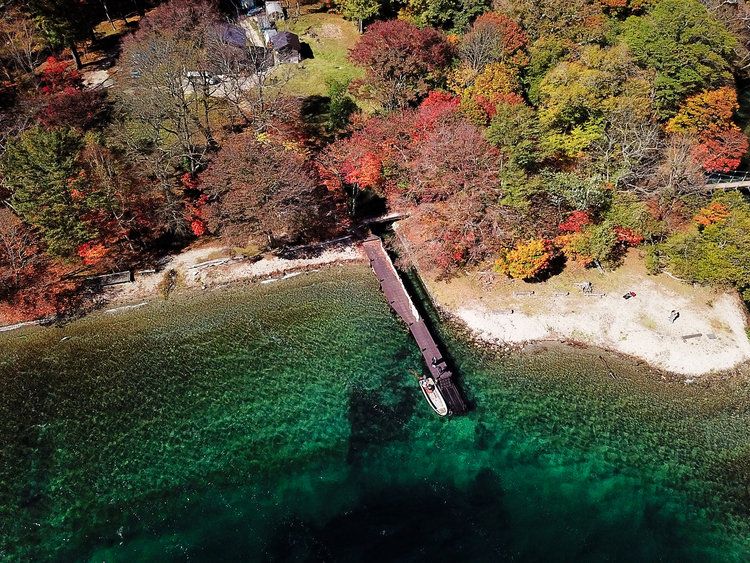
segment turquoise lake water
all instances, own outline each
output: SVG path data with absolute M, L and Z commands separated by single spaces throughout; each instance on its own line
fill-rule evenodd
M 97 314 L 60 328 L 24 330 L 0 336 L 0 558 L 6 560 L 121 561 L 364 561 L 373 559 L 411 561 L 641 561 L 747 561 L 750 555 L 750 387 L 745 379 L 690 386 L 662 381 L 659 375 L 600 352 L 560 348 L 502 358 L 474 347 L 449 328 L 440 327 L 475 409 L 467 416 L 441 420 L 429 410 L 410 371 L 422 369 L 417 348 L 384 302 L 368 269 L 358 266 L 323 271 L 264 286 L 242 286 L 172 299 L 114 315 Z

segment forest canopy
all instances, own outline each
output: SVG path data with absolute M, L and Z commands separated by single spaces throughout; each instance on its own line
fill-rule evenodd
M 205 237 L 239 249 L 271 252 L 356 231 L 361 221 L 384 210 L 409 211 L 409 233 L 416 233 L 416 260 L 442 277 L 473 269 L 489 270 L 533 282 L 566 265 L 616 267 L 630 248 L 640 248 L 653 272 L 665 269 L 689 281 L 734 286 L 750 295 L 750 240 L 744 235 L 749 209 L 745 191 L 714 190 L 713 176 L 747 168 L 747 85 L 750 56 L 750 13 L 744 4 L 719 4 L 709 0 L 495 0 L 345 0 L 309 8 L 354 20 L 351 42 L 331 35 L 338 62 L 298 67 L 276 60 L 270 49 L 231 38 L 241 12 L 233 1 L 28 0 L 7 4 L 0 19 L 2 78 L 0 85 L 0 219 L 0 299 L 34 315 L 62 310 L 79 291 L 84 276 L 145 265 Z M 102 50 L 117 70 L 107 87 L 93 86 L 85 77 L 92 56 Z M 324 85 L 327 96 L 305 94 L 292 74 Z

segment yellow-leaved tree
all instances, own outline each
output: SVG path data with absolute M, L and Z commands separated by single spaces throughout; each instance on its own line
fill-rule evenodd
M 542 239 L 534 239 L 516 244 L 514 248 L 509 250 L 499 257 L 495 263 L 495 270 L 516 279 L 523 279 L 528 280 L 536 278 L 548 269 L 554 257 L 554 248 L 548 240 Z

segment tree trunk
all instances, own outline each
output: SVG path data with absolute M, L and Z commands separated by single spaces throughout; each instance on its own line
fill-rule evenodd
M 80 54 L 74 41 L 70 41 L 69 46 L 73 60 L 75 64 L 77 70 L 81 70 L 82 66 Z
M 360 18 L 356 21 L 358 21 L 358 30 L 361 35 L 363 32 L 363 19 Z
M 103 7 L 106 18 L 110 24 L 113 30 L 114 31 L 118 30 L 117 29 L 110 16 L 107 4 L 105 0 L 100 0 L 101 3 Z

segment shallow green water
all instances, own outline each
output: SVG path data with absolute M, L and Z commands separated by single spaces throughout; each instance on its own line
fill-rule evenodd
M 365 267 L 354 267 L 308 275 L 267 286 L 241 287 L 173 300 L 114 315 L 98 314 L 63 328 L 10 333 L 0 337 L 0 554 L 4 558 L 108 561 L 245 559 L 250 560 L 499 560 L 693 560 L 742 561 L 750 556 L 750 406 L 747 384 L 737 380 L 705 388 L 664 383 L 656 375 L 594 352 L 560 349 L 505 358 L 479 352 L 457 336 L 443 332 L 476 408 L 470 415 L 444 421 L 430 412 L 408 370 L 421 369 L 419 355 L 403 327 L 393 318 Z M 603 362 L 619 375 L 613 380 Z

